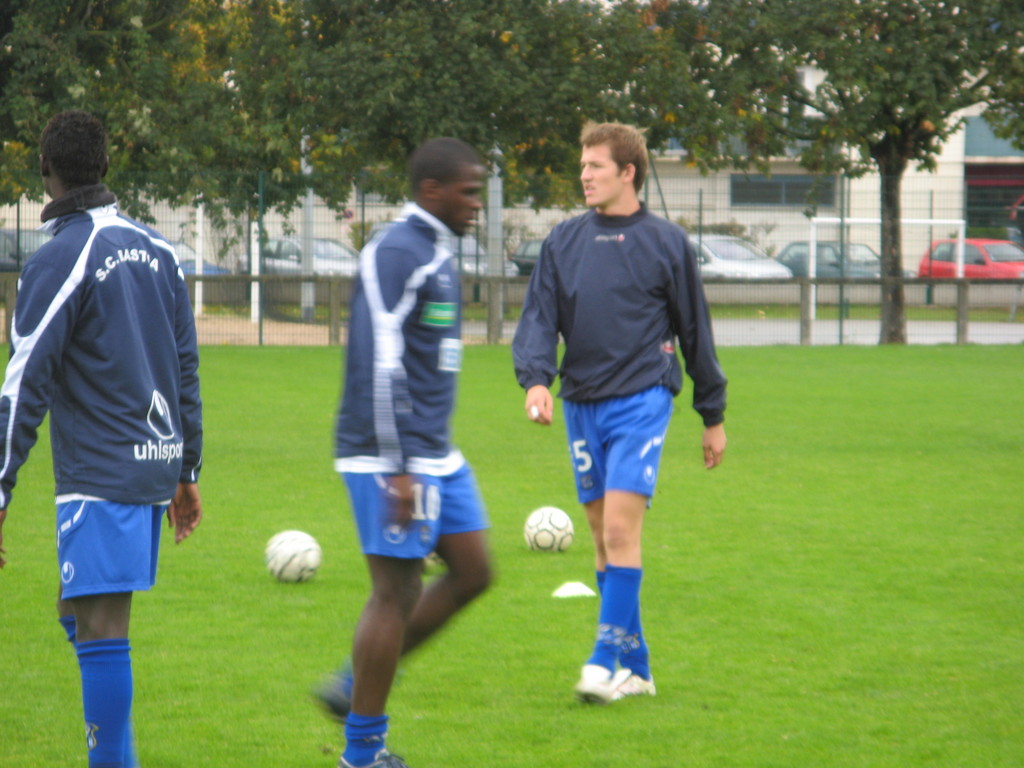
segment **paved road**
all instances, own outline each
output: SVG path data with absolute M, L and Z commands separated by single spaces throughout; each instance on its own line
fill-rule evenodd
M 714 333 L 717 346 L 752 346 L 800 344 L 799 322 L 795 320 L 713 320 Z M 839 320 L 816 320 L 812 326 L 811 341 L 814 345 L 852 344 L 857 345 L 878 345 L 880 333 L 880 322 L 875 320 L 843 320 L 841 340 Z M 1024 323 L 974 322 L 968 325 L 967 342 L 974 344 L 1024 344 Z M 907 321 L 908 344 L 956 344 L 956 327 L 954 322 Z
M 747 346 L 800 345 L 799 320 L 761 319 L 713 319 L 713 328 L 717 346 Z M 840 341 L 840 324 L 838 320 L 814 320 L 811 333 L 811 343 L 815 345 L 878 345 L 880 333 L 880 322 L 876 320 L 844 320 L 842 324 L 842 336 Z M 973 322 L 968 325 L 967 342 L 973 344 L 1024 344 L 1024 322 Z M 917 345 L 956 344 L 956 327 L 954 322 L 908 321 L 907 326 L 908 343 Z M 468 341 L 483 341 L 486 337 L 486 324 L 482 321 L 466 321 L 464 325 L 464 335 Z M 502 342 L 510 343 L 515 331 L 515 322 L 505 321 Z
M 215 315 L 198 315 L 197 328 L 201 344 L 224 344 L 321 345 L 330 343 L 329 328 L 324 324 L 288 322 L 265 319 L 261 327 L 246 317 Z M 800 345 L 799 320 L 751 319 L 713 319 L 713 327 L 717 346 L 735 346 Z M 838 319 L 815 320 L 810 338 L 813 345 L 878 345 L 881 324 L 876 320 L 843 320 L 841 343 Z M 973 344 L 1024 344 L 1024 322 L 971 322 L 968 327 L 967 342 Z M 956 344 L 955 322 L 909 321 L 907 325 L 909 344 Z M 486 323 L 482 321 L 466 321 L 463 328 L 465 340 L 470 343 L 486 342 Z M 502 343 L 510 343 L 515 331 L 515 321 L 505 321 Z M 339 339 L 344 343 L 344 326 Z

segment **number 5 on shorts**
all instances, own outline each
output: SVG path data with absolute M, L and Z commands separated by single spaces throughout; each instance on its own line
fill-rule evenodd
M 586 440 L 581 439 L 573 442 L 571 446 L 573 460 L 575 463 L 577 472 L 582 473 L 589 471 L 593 464 L 592 458 L 586 447 Z

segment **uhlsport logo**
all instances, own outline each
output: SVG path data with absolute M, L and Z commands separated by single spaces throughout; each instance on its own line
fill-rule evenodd
M 175 434 L 171 419 L 170 408 L 165 398 L 158 390 L 154 390 L 149 411 L 147 417 L 147 422 L 151 430 L 162 440 L 170 440 L 174 438 Z
M 73 580 L 75 573 L 74 565 L 69 561 L 65 561 L 61 567 L 61 577 L 62 583 L 67 584 Z
M 651 451 L 655 449 L 660 449 L 664 441 L 663 437 L 659 436 L 651 439 L 645 444 L 640 453 L 640 459 L 644 460 Z M 647 464 L 644 468 L 643 474 L 645 482 L 652 487 L 655 484 L 657 472 L 654 464 Z
M 148 440 L 144 443 L 134 444 L 134 456 L 137 461 L 153 461 L 169 463 L 180 460 L 183 454 L 183 442 L 179 440 L 172 442 L 177 436 L 172 421 L 171 409 L 165 397 L 158 390 L 154 389 L 147 417 L 147 424 L 158 440 Z
M 402 544 L 407 539 L 407 533 L 404 528 L 396 524 L 390 524 L 384 528 L 384 537 L 387 542 L 394 545 Z
M 86 722 L 86 733 L 87 749 L 91 750 L 96 747 L 98 742 L 96 736 L 99 727 L 95 723 Z
M 409 536 L 409 532 L 400 525 L 396 525 L 394 522 L 384 528 L 384 541 L 390 544 L 402 544 Z

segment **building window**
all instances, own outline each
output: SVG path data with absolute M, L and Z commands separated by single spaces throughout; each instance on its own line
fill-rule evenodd
M 802 206 L 812 203 L 824 207 L 835 206 L 835 177 L 824 177 L 805 175 L 776 175 L 772 176 L 733 174 L 730 178 L 731 201 L 733 205 Z

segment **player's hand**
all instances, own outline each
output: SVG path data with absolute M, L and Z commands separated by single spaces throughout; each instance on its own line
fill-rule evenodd
M 175 531 L 175 544 L 179 543 L 189 536 L 196 528 L 202 520 L 202 505 L 197 483 L 179 483 L 174 496 L 168 508 L 167 514 L 169 527 L 173 527 Z
M 527 390 L 524 408 L 530 420 L 542 425 L 548 425 L 552 424 L 553 408 L 553 399 L 549 389 L 542 385 L 536 385 Z
M 413 476 L 408 474 L 386 476 L 387 507 L 390 522 L 404 529 L 413 520 L 414 506 Z
M 5 552 L 2 545 L 3 538 L 2 535 L 2 527 L 5 520 L 7 512 L 6 509 L 0 509 L 0 568 L 3 568 L 6 563 L 4 556 Z
M 727 441 L 723 423 L 705 428 L 702 441 L 703 445 L 704 462 L 707 469 L 712 469 L 721 464 L 726 446 Z

